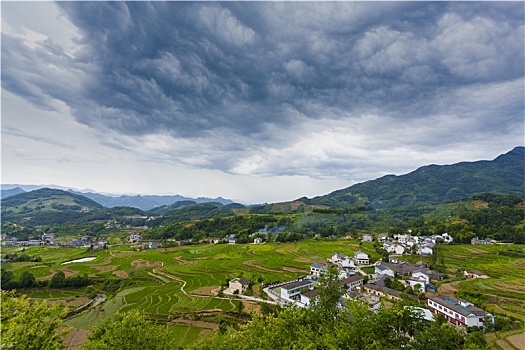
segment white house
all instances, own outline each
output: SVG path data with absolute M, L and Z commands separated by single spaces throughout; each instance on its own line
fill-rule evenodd
M 398 235 L 397 238 L 398 243 L 405 244 L 407 243 L 408 237 L 407 235 Z
M 406 281 L 414 291 L 418 291 L 424 293 L 426 292 L 426 284 L 428 284 L 430 279 L 427 275 L 426 278 L 418 274 L 415 277 L 413 273 L 412 277 L 411 277 L 407 280 Z
M 355 275 L 357 276 L 352 276 L 341 280 L 340 282 L 342 286 L 345 286 L 347 291 L 352 291 L 363 284 L 364 280 L 361 276 Z
M 453 238 L 447 233 L 444 233 L 441 235 L 445 243 L 451 243 L 453 242 Z
M 363 234 L 362 241 L 365 242 L 372 242 L 373 240 L 373 236 L 370 234 Z
M 382 264 L 380 264 L 375 266 L 375 272 L 376 276 L 380 276 L 382 275 L 387 276 L 394 277 L 395 274 L 393 270 Z
M 432 255 L 433 253 L 432 247 L 425 245 L 426 246 L 421 246 L 419 249 L 419 254 L 422 255 Z
M 301 294 L 300 295 L 300 301 L 304 306 L 308 306 L 312 304 L 312 303 L 318 295 L 317 290 L 313 289 L 314 290 L 310 290 Z
M 429 284 L 430 282 L 430 276 L 422 270 L 414 270 L 412 273 L 412 277 L 415 278 L 421 278 L 423 279 L 425 284 Z
M 343 268 L 355 268 L 355 265 L 353 260 L 349 257 L 343 254 L 335 253 L 334 252 L 330 260 L 332 263 L 338 265 Z
M 394 249 L 394 253 L 398 255 L 401 255 L 405 253 L 405 247 L 401 246 L 403 245 L 398 244 L 396 245 L 395 245 Z
M 238 294 L 243 294 L 248 290 L 250 282 L 245 278 L 240 277 L 242 278 L 236 278 L 230 281 L 229 282 L 229 288 L 232 293 L 234 293 L 237 291 Z
M 471 303 L 464 300 L 448 297 L 432 296 L 428 298 L 428 307 L 434 314 L 439 313 L 445 316 L 448 321 L 456 325 L 484 327 L 485 326 L 484 322 L 486 317 L 490 319 L 492 324 L 494 324 L 494 316 L 486 311 L 475 306 Z
M 290 300 L 299 298 L 299 295 L 303 289 L 313 289 L 313 281 L 306 279 L 302 279 L 304 280 L 295 281 L 281 286 L 281 298 L 286 300 Z
M 390 242 L 385 242 L 383 245 L 383 249 L 384 249 L 389 253 L 394 253 L 395 251 L 395 245 Z
M 258 237 L 254 239 L 254 244 L 262 244 L 262 240 L 263 242 L 262 238 Z
M 389 263 L 393 263 L 395 264 L 399 263 L 399 261 L 397 257 L 389 257 Z
M 327 272 L 327 267 L 324 265 L 317 263 L 312 263 L 311 267 L 310 268 L 310 275 L 317 277 L 319 277 L 323 274 Z
M 369 263 L 369 255 L 361 251 L 358 251 L 354 253 L 354 260 L 356 264 L 361 265 L 368 265 Z
M 344 260 L 348 259 L 349 257 L 343 254 L 340 254 L 336 252 L 335 251 L 332 255 L 331 259 L 328 260 L 334 264 L 338 265 L 339 264 Z

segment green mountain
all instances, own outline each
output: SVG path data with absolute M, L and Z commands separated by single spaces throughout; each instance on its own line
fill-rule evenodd
M 80 195 L 65 191 L 56 189 L 43 188 L 38 190 L 18 194 L 1 200 L 2 210 L 2 221 L 9 221 L 17 223 L 38 224 L 45 224 L 70 220 L 75 220 L 95 211 L 104 209 L 104 207 L 92 200 Z
M 324 205 L 336 208 L 344 208 L 359 205 L 370 205 L 377 209 L 401 207 L 413 205 L 435 204 L 467 198 L 477 193 L 517 194 L 523 198 L 525 191 L 525 147 L 517 147 L 507 153 L 499 156 L 491 161 L 462 162 L 450 165 L 431 165 L 422 167 L 410 173 L 398 176 L 389 175 L 342 189 L 323 196 L 315 197 L 311 199 L 302 198 L 299 200 L 311 205 Z

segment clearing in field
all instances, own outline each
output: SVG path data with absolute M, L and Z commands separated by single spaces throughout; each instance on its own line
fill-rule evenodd
M 136 260 L 134 260 L 131 262 L 131 266 L 138 268 L 153 267 L 158 267 L 163 265 L 163 263 L 159 261 L 152 262 L 140 259 Z

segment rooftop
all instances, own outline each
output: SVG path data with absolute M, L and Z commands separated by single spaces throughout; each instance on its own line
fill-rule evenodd
M 282 289 L 290 290 L 307 287 L 313 284 L 313 282 L 309 280 L 299 280 L 301 281 L 297 281 L 281 286 Z
M 467 302 L 462 300 L 451 297 L 442 297 L 432 296 L 428 298 L 428 299 L 433 301 L 464 316 L 474 315 L 477 316 L 485 316 L 489 313 L 473 305 L 463 306 L 459 302 Z

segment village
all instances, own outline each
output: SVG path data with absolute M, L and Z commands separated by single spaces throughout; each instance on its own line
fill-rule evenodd
M 448 295 L 438 295 L 435 283 L 446 278 L 446 274 L 430 269 L 428 264 L 421 260 L 416 263 L 411 263 L 403 259 L 401 254 L 413 252 L 412 246 L 419 245 L 418 254 L 423 255 L 432 254 L 432 248 L 439 243 L 451 243 L 452 239 L 447 233 L 426 237 L 413 237 L 409 235 L 394 235 L 393 240 L 388 239 L 386 235 L 380 235 L 378 239 L 384 242 L 383 247 L 392 247 L 397 256 L 390 256 L 387 262 L 380 259 L 371 264 L 369 255 L 359 250 L 351 256 L 335 252 L 326 260 L 326 264 L 311 263 L 309 274 L 301 278 L 267 286 L 264 290 L 269 299 L 275 304 L 307 308 L 316 302 L 318 295 L 317 286 L 329 269 L 336 271 L 341 285 L 344 289 L 344 294 L 339 300 L 339 306 L 343 307 L 348 300 L 354 299 L 368 304 L 371 311 L 377 310 L 380 306 L 392 301 L 406 299 L 417 301 L 426 300 L 426 308 L 414 307 L 425 320 L 433 320 L 435 314 L 442 314 L 448 322 L 457 326 L 484 328 L 494 324 L 494 315 L 465 300 L 457 299 Z M 251 283 L 248 279 L 241 277 L 231 280 L 225 294 L 243 297 Z M 475 270 L 465 270 L 461 273 L 467 278 L 490 278 L 484 272 Z M 372 236 L 364 235 L 362 240 L 367 241 L 373 240 Z M 366 272 L 373 269 L 373 273 Z

